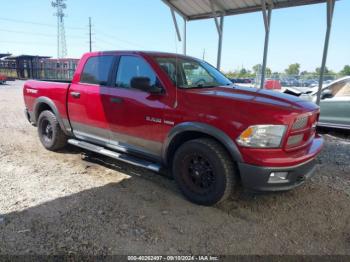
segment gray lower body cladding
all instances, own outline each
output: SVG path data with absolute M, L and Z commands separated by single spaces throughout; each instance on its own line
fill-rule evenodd
M 312 177 L 315 173 L 316 167 L 316 163 L 315 158 L 311 160 L 297 166 L 287 167 L 268 167 L 256 166 L 243 163 L 238 164 L 241 176 L 243 186 L 248 189 L 256 191 L 283 191 L 292 189 L 304 183 L 308 179 Z M 270 174 L 274 172 L 288 172 L 286 180 L 281 183 L 269 183 Z

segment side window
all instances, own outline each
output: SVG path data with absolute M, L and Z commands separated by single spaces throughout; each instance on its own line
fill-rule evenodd
M 176 83 L 176 70 L 174 64 L 169 61 L 166 61 L 164 58 L 164 62 L 161 58 L 160 60 L 159 58 L 158 63 L 164 72 L 165 71 L 174 84 Z
M 109 72 L 111 68 L 113 61 L 114 57 L 112 56 L 95 56 L 97 57 L 93 57 L 89 58 L 84 67 L 81 77 L 80 82 L 85 83 L 101 85 L 107 85 L 108 81 Z
M 155 86 L 159 87 L 159 83 L 156 75 L 153 70 L 148 63 L 139 57 L 133 56 L 122 56 L 119 63 L 118 70 L 116 78 L 116 86 L 123 88 L 130 88 L 143 89 L 146 91 L 147 87 L 155 87 Z M 141 88 L 144 86 L 146 88 Z

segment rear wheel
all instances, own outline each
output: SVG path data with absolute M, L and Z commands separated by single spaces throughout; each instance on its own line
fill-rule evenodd
M 38 121 L 38 134 L 41 142 L 45 148 L 49 150 L 54 151 L 58 150 L 64 147 L 67 143 L 67 137 L 62 130 L 56 117 L 53 112 L 46 110 L 40 114 Z
M 176 151 L 173 162 L 173 175 L 180 189 L 187 199 L 197 204 L 206 205 L 212 205 L 227 199 L 231 194 L 236 183 L 236 176 L 233 162 L 223 146 L 214 140 L 212 139 L 204 138 L 202 139 L 197 139 L 186 142 Z

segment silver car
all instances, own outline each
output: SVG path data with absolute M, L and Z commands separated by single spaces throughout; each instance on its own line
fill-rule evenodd
M 339 79 L 327 85 L 322 88 L 320 107 L 321 112 L 319 121 L 318 125 L 322 127 L 328 127 L 335 128 L 346 129 L 350 130 L 350 75 Z M 306 100 L 316 102 L 317 90 L 313 90 L 310 94 L 301 94 L 300 97 Z

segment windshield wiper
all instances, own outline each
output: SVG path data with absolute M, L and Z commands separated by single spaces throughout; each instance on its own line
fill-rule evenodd
M 197 88 L 207 88 L 216 87 L 213 85 L 204 85 L 200 84 L 194 87 Z
M 185 86 L 187 85 L 178 86 L 179 88 L 188 89 L 204 88 L 212 88 L 216 87 L 221 86 L 221 84 L 209 85 L 197 84 L 199 85 L 193 86 Z

